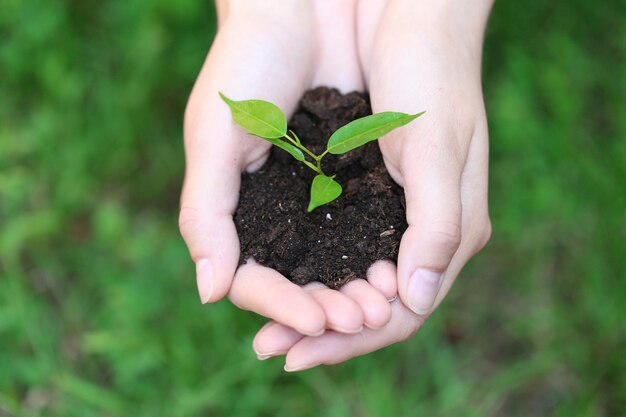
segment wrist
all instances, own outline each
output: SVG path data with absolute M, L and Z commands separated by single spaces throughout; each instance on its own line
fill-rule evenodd
M 392 0 L 388 7 L 391 13 L 407 24 L 406 30 L 415 30 L 427 36 L 439 38 L 444 37 L 448 38 L 453 42 L 462 41 L 465 47 L 478 53 L 482 51 L 483 38 L 490 11 L 494 0 L 476 0 L 469 2 L 465 0 L 440 0 L 433 2 L 428 2 L 420 0 Z
M 261 17 L 272 19 L 301 18 L 302 14 L 308 12 L 310 8 L 309 0 L 281 0 L 280 7 L 271 7 L 275 4 L 266 0 L 216 0 L 216 5 L 218 20 L 221 24 L 231 17 L 240 17 L 244 18 L 249 17 Z

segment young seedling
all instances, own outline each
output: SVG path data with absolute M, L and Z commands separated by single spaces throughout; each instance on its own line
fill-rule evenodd
M 395 129 L 405 125 L 423 114 L 423 112 L 412 115 L 398 112 L 383 112 L 364 117 L 353 121 L 336 130 L 331 136 L 328 141 L 326 150 L 320 156 L 315 154 L 303 145 L 297 135 L 292 131 L 287 129 L 287 120 L 282 110 L 272 103 L 260 100 L 233 101 L 220 92 L 220 97 L 229 106 L 234 121 L 252 135 L 259 137 L 282 149 L 317 173 L 312 182 L 310 193 L 310 200 L 307 210 L 309 212 L 322 205 L 329 203 L 339 197 L 343 191 L 340 184 L 334 180 L 335 175 L 329 176 L 323 171 L 321 162 L 326 154 L 343 154 L 381 137 Z

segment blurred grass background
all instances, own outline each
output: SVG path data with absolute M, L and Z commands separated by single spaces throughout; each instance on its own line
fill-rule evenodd
M 177 231 L 177 204 L 183 169 L 181 122 L 186 99 L 216 29 L 211 1 L 189 0 L 68 1 L 1 0 L 0 5 L 0 416 L 529 416 L 626 416 L 626 65 L 626 6 L 623 1 L 496 2 L 486 41 L 484 79 L 492 142 L 491 203 L 494 231 L 492 242 L 468 267 L 445 303 L 417 336 L 400 345 L 343 364 L 294 375 L 284 374 L 280 358 L 258 363 L 250 348 L 253 332 L 262 321 L 223 302 L 203 309 L 197 299 L 192 265 Z

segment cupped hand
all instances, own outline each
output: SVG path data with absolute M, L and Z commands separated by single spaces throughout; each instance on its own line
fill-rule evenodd
M 447 293 L 462 268 L 488 241 L 491 231 L 487 205 L 488 135 L 481 85 L 481 59 L 482 37 L 491 1 L 485 1 L 482 8 L 451 1 L 456 7 L 419 6 L 420 2 L 360 2 L 359 7 L 359 53 L 374 112 L 395 111 L 414 113 L 425 110 L 426 114 L 412 124 L 397 130 L 379 141 L 386 166 L 394 180 L 405 188 L 408 227 L 401 241 L 397 270 L 389 265 L 379 268 L 374 275 L 380 283 L 397 282 L 399 299 L 392 303 L 392 319 L 380 329 L 366 329 L 352 336 L 330 331 L 319 337 L 306 337 L 280 324 L 273 323 L 260 330 L 255 339 L 255 349 L 262 351 L 280 340 L 280 350 L 287 351 L 286 370 L 300 370 L 323 364 L 337 363 L 403 340 L 414 334 Z
M 270 11 L 266 2 L 251 0 L 218 1 L 219 30 L 190 97 L 186 111 L 184 131 L 186 163 L 185 181 L 181 198 L 180 230 L 196 265 L 197 285 L 203 303 L 215 302 L 227 295 L 235 305 L 275 320 L 304 335 L 319 335 L 328 328 L 347 333 L 360 332 L 364 326 L 380 327 L 389 320 L 391 313 L 384 292 L 395 293 L 395 287 L 376 289 L 376 279 L 371 285 L 363 281 L 346 286 L 339 292 L 315 284 L 302 288 L 290 282 L 276 271 L 256 264 L 253 260 L 238 268 L 240 249 L 233 217 L 238 201 L 241 171 L 258 169 L 269 156 L 270 144 L 260 139 L 249 136 L 233 124 L 227 106 L 219 99 L 218 90 L 235 99 L 257 98 L 274 102 L 289 114 L 293 112 L 300 98 L 307 89 L 320 85 L 335 85 L 344 92 L 363 89 L 355 42 L 355 3 L 349 0 L 338 5 L 326 1 L 288 0 Z

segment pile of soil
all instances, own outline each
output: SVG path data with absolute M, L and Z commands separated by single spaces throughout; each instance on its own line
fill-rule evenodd
M 386 259 L 396 262 L 401 236 L 406 229 L 404 192 L 387 173 L 376 141 L 343 155 L 326 155 L 323 161 L 323 171 L 329 175 L 337 174 L 336 180 L 343 186 L 343 194 L 336 200 L 307 213 L 311 182 L 316 173 L 275 146 L 268 160 L 258 172 L 243 175 L 239 205 L 234 218 L 241 244 L 241 264 L 251 257 L 261 264 L 275 269 L 296 283 L 302 285 L 312 281 L 319 281 L 334 289 L 355 278 L 365 278 L 367 269 L 377 260 Z M 317 154 L 322 153 L 329 137 L 338 128 L 355 119 L 371 114 L 369 98 L 366 94 L 355 92 L 343 95 L 338 90 L 321 87 L 305 93 L 289 125 L 307 147 Z

